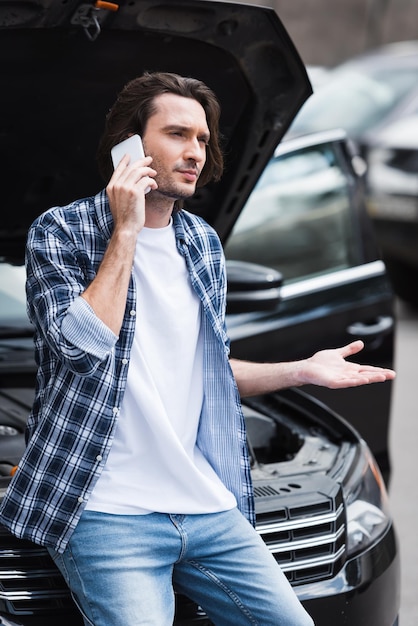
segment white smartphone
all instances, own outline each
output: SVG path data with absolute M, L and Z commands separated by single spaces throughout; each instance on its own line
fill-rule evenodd
M 111 150 L 111 155 L 114 168 L 116 168 L 125 154 L 130 154 L 130 163 L 145 157 L 142 141 L 139 135 L 135 134 L 118 144 L 114 146 Z
M 145 157 L 145 155 L 141 138 L 137 133 L 116 145 L 111 150 L 111 155 L 114 169 L 116 168 L 125 154 L 129 154 L 130 158 L 130 164 L 137 160 Z M 145 190 L 145 194 L 149 193 L 152 187 L 147 187 Z

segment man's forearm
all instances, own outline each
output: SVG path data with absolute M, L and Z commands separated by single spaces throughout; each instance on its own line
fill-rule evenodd
M 120 232 L 114 231 L 96 276 L 82 295 L 92 308 L 97 316 L 117 335 L 119 335 L 125 310 L 127 294 L 131 274 L 136 242 L 136 233 L 127 231 Z
M 258 363 L 231 359 L 230 363 L 237 383 L 241 397 L 246 397 L 270 392 L 294 386 L 299 386 L 304 383 L 300 379 L 302 361 L 278 363 Z
M 242 397 L 267 393 L 280 389 L 307 384 L 312 384 L 333 389 L 340 389 L 374 383 L 384 382 L 395 378 L 395 372 L 389 369 L 352 362 L 346 359 L 355 355 L 364 348 L 364 344 L 360 339 L 342 347 L 319 351 L 310 357 L 299 361 L 279 363 L 255 363 L 231 359 L 231 365 L 240 393 Z

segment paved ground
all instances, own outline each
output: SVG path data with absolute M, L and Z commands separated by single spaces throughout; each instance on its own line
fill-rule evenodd
M 400 626 L 418 626 L 418 452 L 418 310 L 411 309 L 400 303 L 397 311 L 399 315 L 396 348 L 396 361 L 397 376 L 392 411 L 391 443 L 393 471 L 390 492 L 391 505 L 397 529 L 401 553 L 402 587 Z

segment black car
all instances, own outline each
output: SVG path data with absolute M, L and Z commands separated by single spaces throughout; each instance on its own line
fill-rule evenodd
M 25 314 L 23 254 L 26 230 L 36 215 L 52 205 L 96 192 L 100 185 L 94 166 L 94 153 L 106 111 L 123 84 L 146 69 L 175 71 L 204 79 L 219 95 L 223 109 L 221 128 L 225 143 L 226 173 L 222 182 L 200 190 L 186 208 L 199 213 L 215 226 L 226 245 L 229 292 L 228 324 L 234 356 L 280 360 L 301 358 L 320 348 L 344 343 L 350 338 L 362 337 L 366 344 L 365 361 L 387 366 L 393 365 L 393 295 L 382 263 L 378 258 L 362 199 L 362 190 L 345 137 L 339 133 L 284 143 L 273 153 L 311 89 L 304 68 L 276 13 L 270 9 L 229 3 L 189 0 L 162 3 L 146 0 L 111 6 L 114 10 L 69 1 L 63 4 L 9 3 L 3 12 L 0 45 L 3 56 L 1 112 L 5 179 L 0 240 L 2 260 L 0 267 L 0 495 L 5 490 L 23 451 L 25 422 L 32 402 L 35 369 L 31 329 Z M 391 382 L 358 390 L 331 393 L 315 400 L 309 390 L 289 390 L 244 401 L 256 501 L 257 527 L 318 626 L 396 626 L 399 609 L 399 557 L 384 481 L 370 447 L 374 450 L 386 479 L 389 475 L 387 440 Z M 17 539 L 0 528 L 0 622 L 7 626 L 74 626 L 83 624 L 59 573 L 43 548 Z M 262 206 L 269 225 L 254 223 L 253 206 L 258 194 L 266 193 L 266 175 L 278 164 L 277 215 L 266 199 Z M 177 598 L 177 625 L 209 624 L 202 610 L 181 595 Z M 357 420 L 362 436 L 349 422 Z M 250 252 L 250 242 L 261 244 Z M 257 190 L 250 194 L 263 171 Z M 273 248 L 282 252 L 274 260 Z
M 261 264 L 282 274 L 283 282 L 274 311 L 252 313 L 230 317 L 228 328 L 232 343 L 232 355 L 241 358 L 268 361 L 304 358 L 318 349 L 341 345 L 358 338 L 365 342 L 364 361 L 389 367 L 393 360 L 394 315 L 393 310 L 393 296 L 383 263 L 378 256 L 375 237 L 364 205 L 364 180 L 358 178 L 355 171 L 357 157 L 343 131 L 329 131 L 283 141 L 276 150 L 239 217 L 225 244 L 226 259 Z M 391 384 L 335 391 L 311 386 L 308 391 L 350 421 L 366 440 L 377 460 L 387 482 L 390 474 L 388 443 L 390 415 Z
M 361 143 L 362 139 L 371 137 L 395 121 L 411 113 L 418 96 L 418 40 L 389 44 L 354 57 L 333 68 L 325 69 L 319 80 L 315 80 L 315 94 L 306 104 L 292 124 L 292 133 L 303 133 L 336 128 L 344 128 L 349 136 Z
M 357 145 L 358 150 L 367 164 L 368 195 L 368 209 L 373 220 L 380 248 L 395 289 L 398 295 L 407 302 L 418 305 L 418 127 L 417 123 L 418 105 L 418 41 L 410 41 L 387 45 L 351 59 L 326 72 L 322 81 L 317 81 L 314 95 L 301 110 L 291 127 L 291 134 L 303 133 L 335 128 L 344 128 Z

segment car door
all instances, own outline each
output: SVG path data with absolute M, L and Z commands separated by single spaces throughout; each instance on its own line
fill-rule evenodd
M 337 131 L 283 142 L 275 152 L 239 217 L 225 245 L 226 262 L 239 261 L 259 264 L 280 272 L 284 278 L 274 309 L 230 314 L 227 319 L 233 357 L 266 361 L 302 359 L 321 349 L 337 347 L 359 338 L 365 342 L 365 348 L 356 360 L 380 366 L 392 366 L 394 330 L 393 295 L 384 265 L 380 259 L 363 203 L 362 182 L 354 169 L 361 163 L 351 151 L 343 133 Z M 391 382 L 344 390 L 332 390 L 310 386 L 306 389 L 353 424 L 370 445 L 387 480 L 389 473 L 388 437 L 391 391 Z

